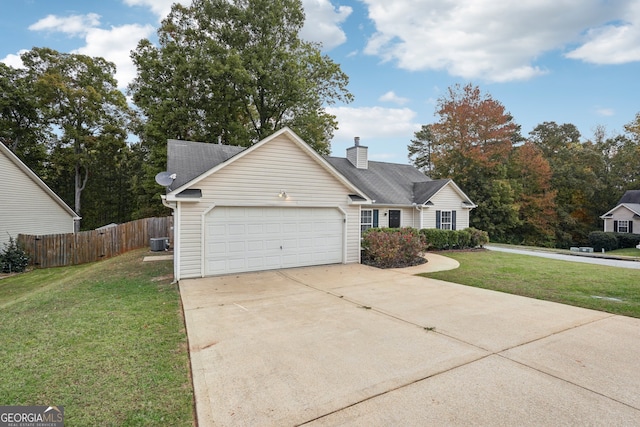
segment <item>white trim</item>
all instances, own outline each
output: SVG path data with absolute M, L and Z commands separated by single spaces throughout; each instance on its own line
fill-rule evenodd
M 176 208 L 174 211 L 174 270 L 175 280 L 178 281 L 181 279 L 181 273 L 180 269 L 181 261 L 181 215 L 181 204 L 176 202 Z M 179 224 L 176 228 L 175 224 Z
M 206 215 L 212 211 L 212 210 L 218 206 L 214 203 L 201 214 L 201 277 L 205 277 L 206 273 L 206 244 L 205 240 L 206 234 Z
M 342 213 L 343 217 L 343 246 L 342 263 L 346 265 L 347 259 L 347 233 L 348 229 L 347 225 L 348 221 L 348 216 L 346 211 L 339 206 L 335 207 Z

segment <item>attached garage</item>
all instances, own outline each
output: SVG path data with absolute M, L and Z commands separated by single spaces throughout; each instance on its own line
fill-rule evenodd
M 205 275 L 213 275 L 327 264 L 344 262 L 345 232 L 345 214 L 336 208 L 312 207 L 245 207 L 217 206 L 205 215 L 205 234 L 204 241 Z
M 168 140 L 168 170 L 174 178 L 168 192 L 163 198 L 163 203 L 174 210 L 174 278 L 178 279 L 297 267 L 360 262 L 360 205 L 372 201 L 309 146 L 289 129 L 284 128 L 248 148 L 206 143 L 172 140 Z

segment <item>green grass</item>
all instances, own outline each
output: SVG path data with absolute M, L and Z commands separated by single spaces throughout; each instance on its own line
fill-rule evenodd
M 172 261 L 141 262 L 147 251 L 135 251 L 109 260 L 73 267 L 36 270 L 0 280 L 0 367 L 0 405 L 60 405 L 65 407 L 65 426 L 131 426 L 154 425 L 189 426 L 194 425 L 193 394 L 189 372 L 187 344 L 177 287 L 172 284 Z
M 423 276 L 471 286 L 573 305 L 612 313 L 640 318 L 640 270 L 629 269 L 553 260 L 532 256 L 486 251 L 472 252 L 445 252 L 441 254 L 460 261 L 460 268 L 449 271 L 420 274 Z
M 640 258 L 640 249 L 634 248 L 627 248 L 623 249 L 619 249 L 612 251 L 606 253 L 609 255 L 617 255 L 633 257 Z

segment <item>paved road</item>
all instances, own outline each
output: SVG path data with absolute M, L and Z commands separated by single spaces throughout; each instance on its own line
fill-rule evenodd
M 634 261 L 629 261 L 605 258 L 592 257 L 581 255 L 568 255 L 558 254 L 540 251 L 517 249 L 501 247 L 490 245 L 486 245 L 485 248 L 489 250 L 535 256 L 559 260 L 594 264 L 617 267 L 635 269 L 640 269 L 640 262 Z

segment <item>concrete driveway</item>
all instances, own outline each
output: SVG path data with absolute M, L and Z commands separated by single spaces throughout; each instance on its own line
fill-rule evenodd
M 189 342 L 199 426 L 323 426 L 346 425 L 378 426 L 473 425 L 592 425 L 640 425 L 640 319 L 636 319 L 413 276 L 416 272 L 455 267 L 455 261 L 430 253 L 428 265 L 401 270 L 381 270 L 361 265 L 332 265 L 180 281 Z

